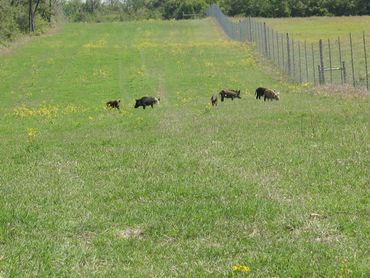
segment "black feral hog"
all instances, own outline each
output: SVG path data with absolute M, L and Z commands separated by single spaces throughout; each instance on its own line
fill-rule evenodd
M 106 104 L 107 107 L 111 108 L 115 108 L 119 110 L 120 100 L 111 100 L 113 101 L 108 101 Z
M 279 93 L 274 91 L 270 89 L 266 89 L 268 90 L 265 90 L 264 95 L 264 101 L 266 101 L 266 99 L 271 100 L 279 100 Z
M 134 107 L 137 108 L 141 106 L 143 106 L 143 110 L 144 108 L 145 110 L 146 106 L 151 106 L 153 109 L 153 105 L 155 104 L 159 104 L 160 98 L 152 97 L 148 97 L 146 96 L 139 99 L 136 99 L 136 102 Z
M 256 97 L 256 99 L 261 99 L 262 96 L 263 98 L 264 94 L 264 93 L 267 89 L 262 87 L 258 87 L 260 88 L 257 88 L 255 93 Z
M 211 98 L 211 102 L 212 106 L 217 106 L 217 100 L 218 102 L 217 96 L 214 96 L 214 94 Z
M 221 90 L 221 92 L 219 93 L 221 97 L 221 101 L 223 102 L 225 98 L 231 98 L 233 100 L 234 98 L 238 98 L 241 99 L 240 94 L 240 90 Z

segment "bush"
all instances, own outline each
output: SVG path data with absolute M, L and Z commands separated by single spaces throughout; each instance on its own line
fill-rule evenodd
M 166 19 L 173 19 L 171 18 L 180 19 L 184 19 L 184 14 L 195 14 L 203 16 L 208 6 L 208 4 L 203 0 L 170 0 L 165 4 L 164 9 L 163 17 Z
M 17 23 L 14 18 L 15 13 L 14 9 L 10 6 L 9 1 L 5 0 L 0 0 L 0 19 L 1 17 L 0 24 L 0 42 L 4 43 L 6 41 L 14 39 L 15 36 L 19 33 Z

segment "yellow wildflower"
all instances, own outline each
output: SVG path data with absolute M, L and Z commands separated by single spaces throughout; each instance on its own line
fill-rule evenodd
M 36 138 L 37 132 L 34 128 L 27 128 L 28 143 L 29 142 L 34 142 L 32 141 Z
M 232 266 L 233 271 L 238 271 L 246 273 L 250 272 L 250 268 L 246 265 L 238 265 L 240 264 Z

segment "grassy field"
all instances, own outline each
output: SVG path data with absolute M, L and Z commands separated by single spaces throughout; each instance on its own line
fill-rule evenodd
M 250 277 L 368 277 L 370 273 L 369 261 L 370 99 L 314 93 L 310 88 L 290 85 L 266 64 L 255 60 L 248 46 L 225 40 L 212 20 L 191 21 L 150 21 L 110 24 L 68 24 L 56 35 L 36 39 L 0 58 L 0 277 L 93 276 L 157 277 L 162 276 L 241 276 L 247 273 Z M 210 107 L 209 98 L 223 88 L 238 88 L 242 90 L 242 99 L 227 100 L 215 108 Z M 256 101 L 253 94 L 258 85 L 280 89 L 282 99 L 277 102 Z M 135 99 L 145 95 L 160 96 L 161 104 L 151 109 L 133 109 Z M 121 112 L 105 109 L 105 102 L 111 99 L 122 99 Z

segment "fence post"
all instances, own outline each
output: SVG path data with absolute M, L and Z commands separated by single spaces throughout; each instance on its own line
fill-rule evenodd
M 321 39 L 320 38 L 319 45 L 320 61 L 319 76 L 321 77 L 319 78 L 320 84 L 325 84 L 324 66 L 323 57 L 323 44 Z
M 312 53 L 312 61 L 313 73 L 313 77 L 314 85 L 316 85 L 316 81 L 315 68 L 315 60 L 314 51 L 314 47 L 313 43 L 311 43 Z
M 282 48 L 281 46 L 282 52 L 282 65 L 283 71 L 287 72 L 286 71 L 285 69 L 285 65 L 284 61 L 285 63 L 284 50 L 284 36 L 285 35 L 281 34 L 281 38 Z
M 295 51 L 294 41 L 295 40 L 291 39 L 292 47 L 292 69 L 293 79 L 296 80 L 295 75 L 296 77 L 296 70 Z
M 288 74 L 291 75 L 291 69 L 290 48 L 289 34 L 287 33 L 286 33 L 287 49 L 287 58 L 288 70 Z
M 264 45 L 263 30 L 263 24 L 261 23 L 259 24 L 260 38 L 260 53 L 263 54 L 264 52 Z
M 268 52 L 268 56 L 271 60 L 272 53 L 271 55 L 271 51 L 270 36 L 270 32 L 271 32 L 269 27 L 267 27 L 267 42 Z
M 355 79 L 354 62 L 353 59 L 353 52 L 352 37 L 351 33 L 349 34 L 350 36 L 350 40 L 351 56 L 351 61 L 352 71 L 353 87 L 355 87 L 356 86 Z
M 279 68 L 280 66 L 280 60 L 279 55 L 280 57 L 279 48 L 279 35 L 276 31 L 276 36 L 277 50 L 277 62 Z
M 242 41 L 242 36 L 241 25 L 241 21 L 240 19 L 238 24 L 239 28 L 239 39 L 241 43 Z
M 301 84 L 302 82 L 302 72 L 301 57 L 301 50 L 300 41 L 298 41 L 298 45 L 299 57 L 299 79 Z
M 267 23 L 263 22 L 264 38 L 264 44 L 265 56 L 268 57 L 268 52 L 267 39 L 267 35 L 266 24 Z
M 333 83 L 332 80 L 332 63 L 331 50 L 331 46 L 330 39 L 328 39 L 328 44 L 329 58 L 330 74 L 330 81 L 331 85 Z
M 254 20 L 254 37 L 257 50 L 260 50 L 258 49 L 259 45 L 259 37 L 258 24 L 256 20 Z
M 366 83 L 366 87 L 368 91 L 369 89 L 369 76 L 368 69 L 367 54 L 366 47 L 365 32 L 363 32 L 363 39 L 364 51 L 365 67 Z
M 342 59 L 341 46 L 340 38 L 338 35 L 338 43 L 339 59 L 339 64 L 341 68 L 341 83 L 343 86 L 344 82 L 344 67 L 342 67 L 342 61 L 343 63 Z M 344 63 L 343 64 L 344 66 Z
M 306 73 L 306 81 L 309 82 L 309 78 L 308 67 L 307 50 L 307 43 L 306 40 L 304 45 L 305 53 L 305 57 Z
M 343 72 L 343 78 L 345 84 L 347 81 L 347 77 L 345 63 L 343 60 L 342 64 Z
M 271 41 L 271 35 L 273 38 L 273 32 L 274 32 L 272 28 L 269 28 L 269 38 L 268 36 L 269 42 L 269 49 L 270 59 L 275 63 L 274 45 L 274 40 L 272 39 Z

